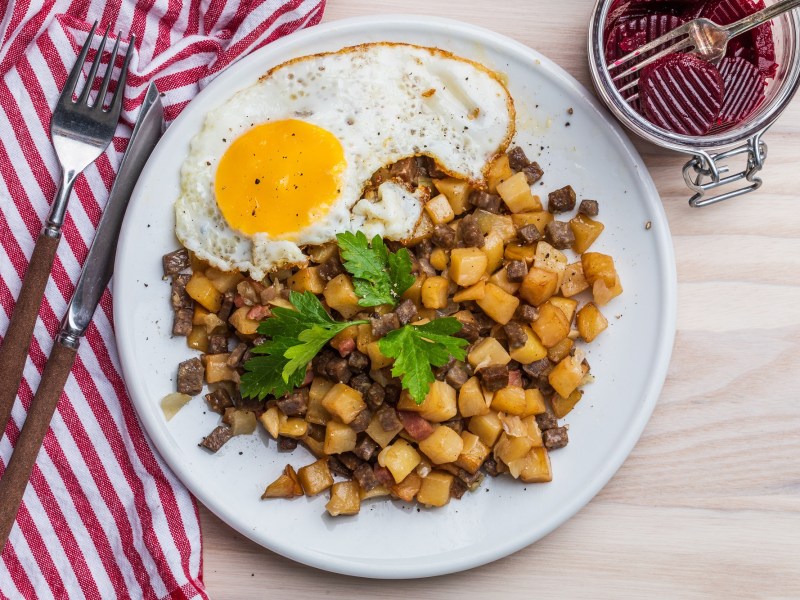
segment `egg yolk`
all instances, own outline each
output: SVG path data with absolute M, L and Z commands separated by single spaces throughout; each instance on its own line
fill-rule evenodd
M 274 238 L 291 239 L 291 234 L 298 232 L 325 215 L 341 190 L 341 180 L 346 164 L 343 147 L 337 138 L 327 130 L 303 121 L 291 119 L 265 123 L 254 127 L 233 141 L 220 160 L 216 173 L 215 190 L 217 204 L 227 222 L 234 228 L 246 234 L 265 233 Z

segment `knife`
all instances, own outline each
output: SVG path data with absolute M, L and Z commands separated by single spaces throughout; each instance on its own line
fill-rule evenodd
M 58 401 L 75 360 L 80 341 L 89 325 L 96 308 L 112 274 L 117 242 L 123 219 L 132 192 L 140 173 L 161 135 L 163 123 L 163 108 L 156 85 L 151 83 L 148 88 L 129 142 L 90 249 L 52 350 L 44 369 L 39 386 L 33 399 L 12 455 L 0 481 L 0 554 L 4 546 L 14 522 L 34 464 Z

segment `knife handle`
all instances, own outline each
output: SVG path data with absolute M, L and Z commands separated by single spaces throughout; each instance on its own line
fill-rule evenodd
M 56 342 L 46 363 L 38 389 L 32 401 L 25 421 L 5 471 L 0 479 L 0 553 L 1 553 L 15 521 L 22 499 L 44 438 L 48 430 L 55 409 L 75 360 L 77 350 Z
M 14 402 L 18 392 L 25 364 L 29 351 L 32 335 L 44 293 L 54 261 L 60 237 L 52 237 L 42 233 L 38 238 L 27 270 L 24 277 L 22 287 L 11 317 L 10 323 L 0 348 L 0 414 L 0 436 L 1 438 L 8 422 Z

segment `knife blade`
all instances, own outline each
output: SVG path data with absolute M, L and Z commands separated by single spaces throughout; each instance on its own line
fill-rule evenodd
M 148 88 L 129 142 L 102 216 L 72 297 L 69 303 L 56 342 L 76 350 L 81 338 L 87 329 L 102 295 L 112 275 L 117 242 L 125 213 L 134 187 L 145 164 L 161 135 L 163 123 L 163 107 L 155 84 L 151 83 Z

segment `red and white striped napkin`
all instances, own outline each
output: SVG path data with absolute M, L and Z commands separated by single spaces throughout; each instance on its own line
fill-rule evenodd
M 5 469 L 93 236 L 148 82 L 154 79 L 164 96 L 166 118 L 170 122 L 202 87 L 224 68 L 251 50 L 321 19 L 325 0 L 10 0 L 0 23 L 0 305 L 0 333 L 5 332 L 30 256 L 56 190 L 60 170 L 48 136 L 51 111 L 93 21 L 122 32 L 121 53 L 126 51 L 129 32 L 137 37 L 124 103 L 122 122 L 109 149 L 77 180 L 63 229 L 63 237 L 40 314 L 17 403 L 0 446 L 0 474 Z M 196 503 L 149 445 L 128 398 L 120 372 L 113 331 L 111 294 L 106 290 L 81 348 L 41 451 L 15 525 L 0 561 L 0 599 L 88 598 L 207 598 L 202 580 L 201 540 Z

